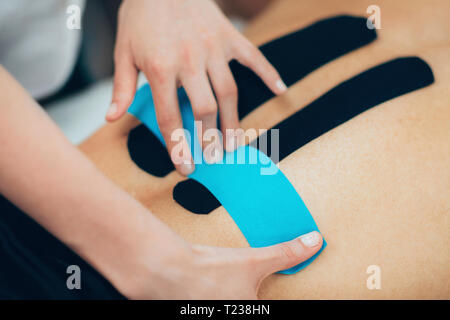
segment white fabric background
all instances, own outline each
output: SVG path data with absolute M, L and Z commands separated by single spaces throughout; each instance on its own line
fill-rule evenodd
M 69 16 L 66 12 L 69 5 L 76 4 L 83 11 L 85 0 L 9 0 L 0 2 L 0 62 L 27 90 L 34 98 L 39 99 L 50 95 L 62 87 L 70 75 L 74 66 L 81 38 L 81 30 L 72 30 L 66 27 L 66 23 Z

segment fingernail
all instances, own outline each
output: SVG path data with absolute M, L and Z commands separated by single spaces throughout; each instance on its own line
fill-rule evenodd
M 287 86 L 286 85 L 283 81 L 284 80 L 279 79 L 276 83 L 276 85 L 280 90 L 281 93 L 285 92 L 287 90 Z
M 301 236 L 300 235 L 300 239 L 305 246 L 308 247 L 313 247 L 318 245 L 320 241 L 320 236 L 318 232 L 314 231 Z
M 184 163 L 180 165 L 180 171 L 183 175 L 187 176 L 193 172 L 194 170 L 194 166 L 193 164 L 189 162 L 190 163 Z
M 114 115 L 115 113 L 116 115 L 117 109 L 117 104 L 113 102 L 110 106 L 108 110 L 106 115 L 109 117 Z

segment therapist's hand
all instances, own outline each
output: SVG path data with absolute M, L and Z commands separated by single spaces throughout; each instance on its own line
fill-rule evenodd
M 149 262 L 147 267 L 141 268 L 139 272 L 135 270 L 125 279 L 127 284 L 123 287 L 116 283 L 117 288 L 129 298 L 136 299 L 257 299 L 258 289 L 262 281 L 269 275 L 278 271 L 290 268 L 312 257 L 322 246 L 323 241 L 321 235 L 317 232 L 312 232 L 291 241 L 265 248 L 226 248 L 188 245 L 186 250 L 177 251 L 163 259 L 167 262 L 160 263 Z
M 133 100 L 139 70 L 144 72 L 152 88 L 158 122 L 170 155 L 176 145 L 182 146 L 186 152 L 176 161 L 172 155 L 176 169 L 182 174 L 187 175 L 193 171 L 194 167 L 185 139 L 171 141 L 171 136 L 175 129 L 182 128 L 182 122 L 178 107 L 176 91 L 179 86 L 184 87 L 190 99 L 196 120 L 202 121 L 202 137 L 205 130 L 216 127 L 217 116 L 219 112 L 222 130 L 225 134 L 227 129 L 237 129 L 239 125 L 237 109 L 237 88 L 228 64 L 230 60 L 235 59 L 255 72 L 275 94 L 282 94 L 286 88 L 278 73 L 257 48 L 235 29 L 212 0 L 124 0 L 119 11 L 118 32 L 115 50 L 115 64 L 114 87 L 112 103 L 106 117 L 107 121 L 114 121 L 122 117 Z M 224 145 L 228 151 L 238 145 L 229 135 L 230 141 Z M 215 141 L 210 150 L 214 147 L 222 151 L 222 141 Z M 210 144 L 205 141 L 203 148 Z

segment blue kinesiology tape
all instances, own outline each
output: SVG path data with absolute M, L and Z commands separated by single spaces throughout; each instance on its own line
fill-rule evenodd
M 205 163 L 197 136 L 197 132 L 191 106 L 185 91 L 181 87 L 178 91 L 178 97 L 183 124 L 195 163 L 195 170 L 189 177 L 196 180 L 209 189 L 220 202 L 231 216 L 241 231 L 251 247 L 264 247 L 291 240 L 303 234 L 313 231 L 319 231 L 315 222 L 301 198 L 284 174 L 278 168 L 266 154 L 251 146 L 242 146 L 233 152 L 225 152 L 222 161 L 212 164 Z M 128 111 L 148 127 L 164 145 L 164 140 L 158 126 L 155 110 L 150 87 L 146 84 L 138 90 L 134 100 Z M 309 265 L 321 252 L 328 245 L 323 240 L 323 246 L 314 256 L 302 263 L 279 273 L 290 274 L 295 273 Z

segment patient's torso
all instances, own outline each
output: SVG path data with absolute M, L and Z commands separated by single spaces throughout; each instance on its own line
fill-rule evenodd
M 279 165 L 303 199 L 328 243 L 328 247 L 309 267 L 292 276 L 272 275 L 263 284 L 259 296 L 268 298 L 450 298 L 449 242 L 450 182 L 450 104 L 450 25 L 446 20 L 450 7 L 447 1 L 437 1 L 435 6 L 424 6 L 414 2 L 398 3 L 380 2 L 382 29 L 377 31 L 378 39 L 323 66 L 292 86 L 287 94 L 269 101 L 245 117 L 240 123 L 243 128 L 270 128 L 310 103 L 340 83 L 368 69 L 395 58 L 414 55 L 426 61 L 433 71 L 435 81 L 432 85 L 388 101 L 369 110 L 319 137 L 286 157 Z M 217 246 L 248 246 L 247 242 L 224 208 L 220 207 L 205 215 L 197 215 L 185 209 L 173 200 L 173 187 L 184 178 L 173 171 L 160 179 L 141 170 L 131 159 L 127 147 L 128 132 L 139 123 L 133 117 L 127 116 L 118 123 L 104 127 L 82 145 L 81 149 L 113 180 L 131 194 L 188 241 Z M 279 2 L 250 26 L 247 32 L 249 37 L 259 44 L 327 17 L 342 13 L 363 16 L 370 3 L 363 1 L 312 1 L 283 0 Z M 373 264 L 381 269 L 381 289 L 368 290 L 366 269 Z

